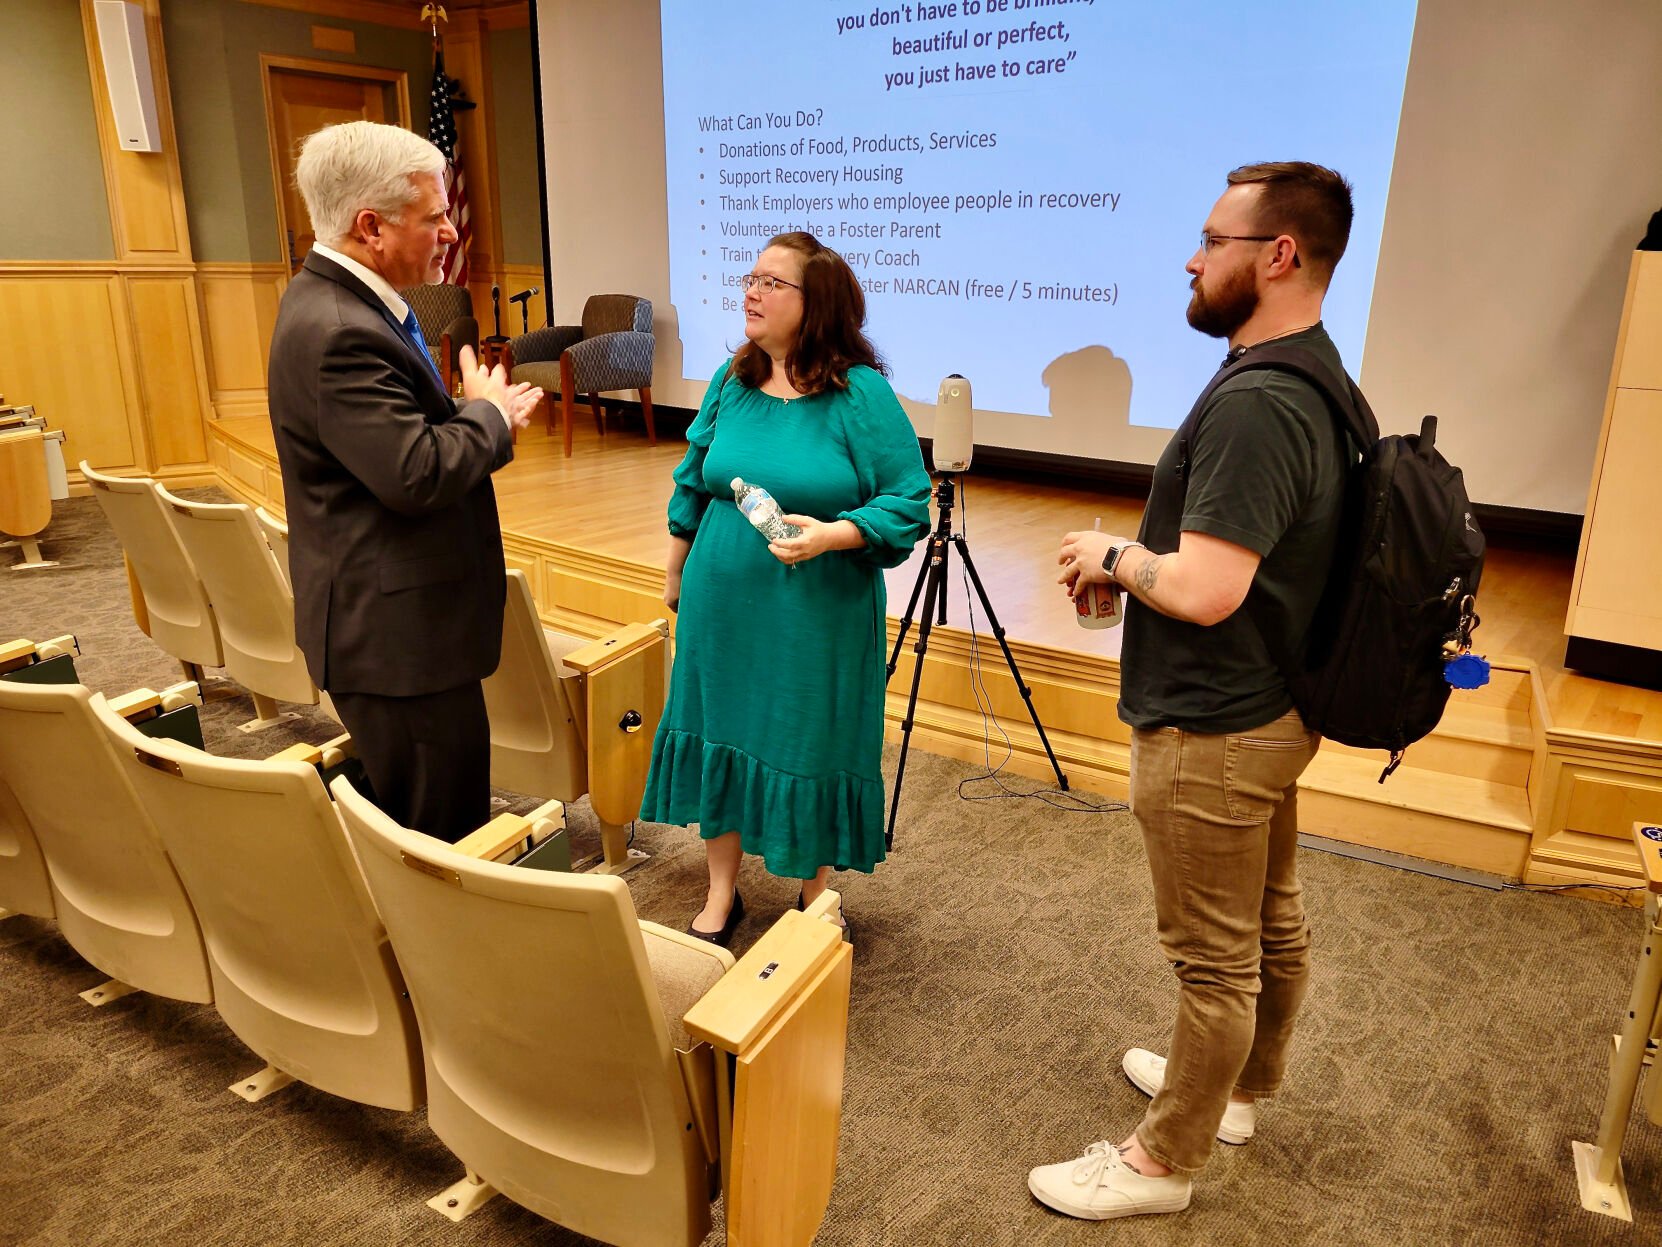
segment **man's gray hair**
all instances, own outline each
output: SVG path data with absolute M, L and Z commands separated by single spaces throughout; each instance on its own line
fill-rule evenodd
M 429 141 L 401 127 L 364 121 L 355 121 L 326 127 L 302 139 L 296 169 L 296 183 L 306 205 L 317 239 L 329 245 L 349 236 L 357 214 L 367 208 L 394 222 L 401 222 L 403 210 L 418 196 L 410 178 L 419 174 L 442 175 L 446 163 L 443 154 Z

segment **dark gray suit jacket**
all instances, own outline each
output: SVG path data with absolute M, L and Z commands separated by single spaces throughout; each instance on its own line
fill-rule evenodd
M 512 438 L 495 404 L 480 400 L 457 406 L 373 291 L 343 267 L 313 253 L 283 294 L 268 365 L 270 410 L 285 493 L 298 640 L 315 683 L 329 691 L 409 696 L 439 692 L 487 677 L 499 662 L 505 588 L 504 556 L 490 474 L 513 458 Z

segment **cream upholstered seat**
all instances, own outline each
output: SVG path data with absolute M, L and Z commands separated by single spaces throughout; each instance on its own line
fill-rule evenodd
M 458 1219 L 498 1190 L 546 1218 L 607 1243 L 693 1247 L 708 1233 L 709 1166 L 730 1138 L 733 1157 L 770 1151 L 789 1167 L 758 1174 L 761 1186 L 796 1209 L 795 1229 L 753 1215 L 754 1235 L 729 1240 L 781 1247 L 810 1242 L 829 1198 L 845 1042 L 849 954 L 837 928 L 792 910 L 732 974 L 728 951 L 637 918 L 626 886 L 616 877 L 535 871 L 472 859 L 441 842 L 397 826 L 342 779 L 330 787 L 409 985 L 426 1057 L 430 1125 L 470 1174 L 431 1204 Z M 736 1032 L 794 1039 L 797 998 L 813 1000 L 811 1044 L 787 1054 L 758 1111 L 740 1094 L 730 1115 L 714 1111 L 727 1064 L 695 1041 L 684 1015 L 731 990 L 742 995 L 728 1010 Z M 734 1202 L 743 1180 L 729 1169 L 728 1224 L 745 1218 Z M 741 1067 L 757 1062 L 766 1042 L 734 1049 Z M 781 1130 L 792 1144 L 769 1150 L 760 1135 Z M 766 972 L 746 974 L 760 959 Z
M 34 832 L 25 813 L 8 786 L 0 778 L 0 919 L 17 913 L 53 919 L 55 910 L 47 869 Z M 28 668 L 43 660 L 75 651 L 75 641 L 71 635 L 38 645 L 22 639 L 0 645 L 0 680 L 26 678 Z
M 265 537 L 280 570 L 284 583 L 292 588 L 292 582 L 289 570 L 289 533 L 286 521 L 280 519 L 263 507 L 256 507 L 255 517 Z
M 392 1109 L 413 1110 L 425 1101 L 419 1036 L 398 966 L 317 768 L 301 757 L 333 762 L 331 747 L 297 746 L 269 760 L 219 758 L 170 740 L 151 740 L 95 701 L 94 711 L 192 899 L 206 944 L 216 1006 L 227 1026 L 269 1066 L 231 1088 L 254 1100 L 296 1079 L 343 1098 Z M 338 754 L 345 738 L 330 744 Z
M 501 659 L 496 672 L 483 683 L 491 730 L 491 782 L 500 788 L 572 802 L 587 794 L 602 826 L 605 871 L 618 874 L 645 859 L 645 854 L 627 849 L 624 827 L 639 813 L 653 737 L 665 703 L 666 623 L 631 624 L 593 642 L 544 629 L 523 571 L 508 570 Z
M 84 459 L 78 466 L 121 543 L 135 584 L 134 606 L 139 625 L 161 648 L 191 668 L 224 666 L 218 626 L 205 589 L 174 528 L 169 512 L 158 496 L 158 483 L 148 478 L 124 478 L 97 473 Z M 191 671 L 192 678 L 200 678 L 200 671 Z
M 244 504 L 220 504 L 183 500 L 158 485 L 157 497 L 169 510 L 175 530 L 208 593 L 218 625 L 226 673 L 254 695 L 257 718 L 242 729 L 256 730 L 282 720 L 276 701 L 316 705 L 319 696 L 295 637 L 292 594 L 251 508 Z
M 83 994 L 92 1003 L 104 1003 L 134 988 L 180 1000 L 207 1003 L 213 999 L 205 951 L 195 912 L 145 809 L 136 796 L 93 709 L 94 700 L 104 700 L 81 685 L 29 685 L 0 680 L 0 782 L 9 787 L 34 830 L 47 865 L 59 931 L 81 957 L 118 982 Z

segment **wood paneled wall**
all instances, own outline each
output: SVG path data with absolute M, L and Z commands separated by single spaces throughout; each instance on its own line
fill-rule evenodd
M 71 465 L 84 459 L 101 468 L 155 474 L 176 482 L 210 479 L 203 414 L 207 407 L 202 328 L 192 267 L 93 263 L 30 264 L 0 262 L 0 388 L 14 401 L 33 403 L 50 424 L 66 432 L 65 454 Z
M 206 331 L 208 379 L 214 419 L 267 414 L 266 373 L 269 348 L 280 299 L 289 277 L 284 264 L 241 264 L 219 263 L 197 265 L 197 281 Z
M 12 401 L 33 403 L 52 425 L 66 432 L 65 454 L 72 467 L 83 459 L 102 469 L 154 475 L 178 485 L 213 480 L 207 425 L 218 419 L 266 414 L 266 364 L 277 308 L 289 274 L 283 264 L 193 263 L 173 119 L 160 7 L 166 0 L 143 0 L 164 151 L 152 154 L 122 151 L 116 137 L 91 0 L 79 0 L 116 254 L 115 261 L 0 261 L 0 390 Z M 489 29 L 526 24 L 525 7 L 464 5 L 454 6 L 445 41 L 450 71 L 467 80 L 482 107 L 459 118 L 474 223 L 471 288 L 482 334 L 491 332 L 490 286 L 495 281 L 507 295 L 531 285 L 547 288 L 540 266 L 503 266 L 497 227 L 495 163 L 484 40 Z M 397 25 L 410 25 L 419 9 L 386 3 L 370 14 L 351 4 L 334 8 Z M 519 333 L 517 309 L 504 306 L 504 332 Z M 532 300 L 532 328 L 542 325 L 541 297 Z M 334 12 L 327 3 L 295 1 L 293 7 Z

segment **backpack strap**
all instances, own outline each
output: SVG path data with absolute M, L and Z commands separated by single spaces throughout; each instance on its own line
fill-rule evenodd
M 1304 380 L 1320 393 L 1359 453 L 1365 454 L 1372 450 L 1379 437 L 1378 423 L 1365 397 L 1351 379 L 1346 375 L 1344 391 L 1338 388 L 1329 370 L 1314 353 L 1296 345 L 1272 342 L 1250 350 L 1218 372 L 1202 397 L 1202 404 L 1218 386 L 1233 376 L 1252 370 L 1271 369 L 1292 373 Z

